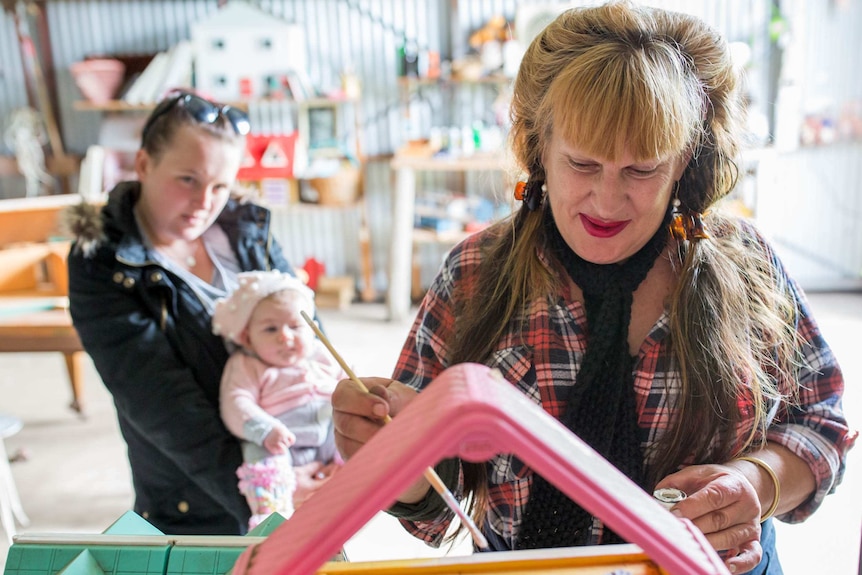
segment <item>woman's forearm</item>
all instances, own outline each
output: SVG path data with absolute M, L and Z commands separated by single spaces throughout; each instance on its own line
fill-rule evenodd
M 785 447 L 775 443 L 769 443 L 762 449 L 745 455 L 762 461 L 773 470 L 778 480 L 779 493 L 776 493 L 776 485 L 769 473 L 760 464 L 742 459 L 737 459 L 727 464 L 740 470 L 749 480 L 757 492 L 763 514 L 773 505 L 777 494 L 778 503 L 773 515 L 780 515 L 794 509 L 806 501 L 816 489 L 814 475 L 806 462 Z

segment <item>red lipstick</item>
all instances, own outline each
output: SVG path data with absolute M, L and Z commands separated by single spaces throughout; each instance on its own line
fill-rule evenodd
M 600 238 L 610 238 L 620 233 L 628 224 L 631 220 L 621 221 L 603 221 L 592 218 L 583 214 L 579 214 L 580 218 L 585 230 L 589 235 Z

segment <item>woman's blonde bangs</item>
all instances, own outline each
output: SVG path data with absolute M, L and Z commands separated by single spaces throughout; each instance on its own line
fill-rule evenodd
M 699 113 L 688 87 L 680 86 L 679 70 L 668 70 L 653 58 L 649 58 L 640 50 L 620 50 L 616 47 L 596 46 L 594 58 L 587 54 L 575 60 L 556 77 L 549 88 L 538 117 L 545 118 L 545 133 L 549 139 L 552 132 L 559 131 L 566 141 L 591 155 L 616 161 L 624 152 L 629 152 L 638 160 L 670 157 L 690 147 L 697 129 Z

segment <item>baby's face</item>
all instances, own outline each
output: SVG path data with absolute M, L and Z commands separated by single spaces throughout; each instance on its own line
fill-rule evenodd
M 303 308 L 303 299 L 297 294 L 288 292 L 265 298 L 259 302 L 252 314 L 248 324 L 249 348 L 265 363 L 278 367 L 286 367 L 294 364 L 310 352 L 314 337 L 314 333 L 299 313 Z

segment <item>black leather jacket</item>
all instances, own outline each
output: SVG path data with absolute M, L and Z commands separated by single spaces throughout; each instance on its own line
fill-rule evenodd
M 166 534 L 244 534 L 250 512 L 237 487 L 236 468 L 243 463 L 239 442 L 223 425 L 218 411 L 220 376 L 228 355 L 222 340 L 211 333 L 210 316 L 192 290 L 184 281 L 155 262 L 142 242 L 132 211 L 140 192 L 138 182 L 126 182 L 115 187 L 100 214 L 91 210 L 92 222 L 82 222 L 79 212 L 74 230 L 79 234 L 68 259 L 71 316 L 84 346 L 114 400 L 121 431 L 126 442 L 136 496 L 135 511 Z M 269 268 L 292 272 L 278 244 L 269 237 L 269 211 L 259 206 L 231 199 L 217 221 L 227 234 L 243 271 Z

